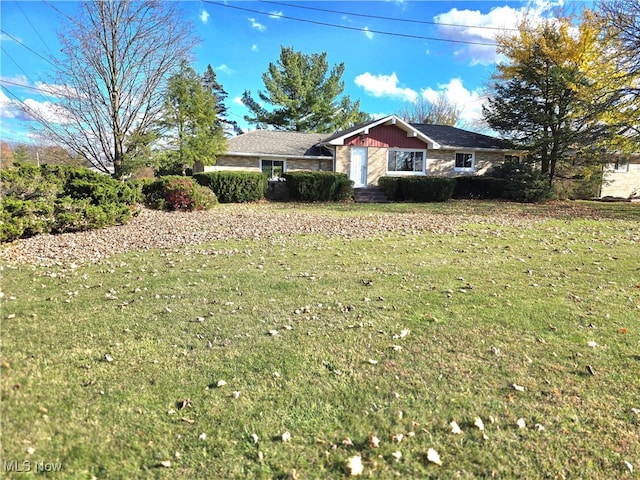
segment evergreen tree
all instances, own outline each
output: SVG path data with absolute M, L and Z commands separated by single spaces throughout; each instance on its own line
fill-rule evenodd
M 236 121 L 230 120 L 228 118 L 228 110 L 225 104 L 228 94 L 217 80 L 216 74 L 210 64 L 208 66 L 203 75 L 202 80 L 203 86 L 206 91 L 211 92 L 215 99 L 217 112 L 217 124 L 223 129 L 225 133 L 239 134 L 243 133 Z
M 216 98 L 211 90 L 206 89 L 203 85 L 202 79 L 187 62 L 183 60 L 179 72 L 169 77 L 164 115 L 161 125 L 165 130 L 165 136 L 173 150 L 168 153 L 169 159 L 182 168 L 192 166 L 194 162 L 199 161 L 207 165 L 214 164 L 216 155 L 224 151 L 226 144 L 222 128 L 218 123 Z
M 277 130 L 326 133 L 349 127 L 370 117 L 359 110 L 359 101 L 352 103 L 348 96 L 338 97 L 344 91 L 344 83 L 341 79 L 344 69 L 344 64 L 335 65 L 330 72 L 326 53 L 307 55 L 282 46 L 278 63 L 269 63 L 268 72 L 261 75 L 267 92 L 258 92 L 259 101 L 252 98 L 251 92 L 245 91 L 241 101 L 252 112 L 244 119 L 260 128 L 272 127 Z M 260 105 L 260 101 L 275 108 L 268 110 Z

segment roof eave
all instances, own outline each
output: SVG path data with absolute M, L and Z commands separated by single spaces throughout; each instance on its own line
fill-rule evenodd
M 349 132 L 328 142 L 322 142 L 321 144 L 326 145 L 339 146 L 344 145 L 345 139 L 362 134 L 368 134 L 370 129 L 380 125 L 396 125 L 407 133 L 407 137 L 412 138 L 417 138 L 426 143 L 429 148 L 440 148 L 440 144 L 413 127 L 412 125 L 406 122 L 395 115 L 391 115 L 369 123 L 354 131 Z
M 251 157 L 278 158 L 289 159 L 299 159 L 316 160 L 320 160 L 333 159 L 333 156 L 329 155 L 321 156 L 311 156 L 305 155 L 285 154 L 261 153 L 239 152 L 226 152 L 218 156 L 228 156 Z

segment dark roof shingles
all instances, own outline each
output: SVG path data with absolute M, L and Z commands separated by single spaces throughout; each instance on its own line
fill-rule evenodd
M 228 152 L 252 154 L 277 155 L 288 155 L 296 157 L 307 156 L 330 156 L 328 152 L 324 151 L 318 144 L 322 141 L 324 135 L 315 133 L 307 133 L 284 131 L 260 130 L 256 130 L 228 139 Z

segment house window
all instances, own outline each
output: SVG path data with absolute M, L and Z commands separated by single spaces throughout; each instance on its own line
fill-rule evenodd
M 520 156 L 516 155 L 505 155 L 505 163 L 514 163 L 519 164 L 520 162 Z
M 629 167 L 629 162 L 628 158 L 621 157 L 617 157 L 615 160 L 614 167 L 614 171 L 619 172 L 627 172 Z
M 474 155 L 473 153 L 456 153 L 455 160 L 455 166 L 454 171 L 473 171 L 475 166 Z
M 387 171 L 391 173 L 424 173 L 425 163 L 425 152 L 420 150 L 398 150 L 390 149 L 388 152 L 388 158 Z
M 285 162 L 281 160 L 261 160 L 261 170 L 269 179 L 280 178 L 285 171 Z

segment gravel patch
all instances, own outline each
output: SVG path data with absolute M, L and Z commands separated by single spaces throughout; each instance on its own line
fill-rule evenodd
M 342 214 L 297 212 L 293 209 L 270 209 L 236 205 L 222 206 L 206 212 L 167 212 L 144 209 L 127 224 L 92 231 L 54 235 L 40 235 L 0 246 L 0 260 L 11 263 L 24 263 L 44 266 L 96 262 L 118 253 L 193 245 L 222 240 L 263 239 L 279 235 L 315 234 L 348 238 L 363 238 L 379 236 L 391 232 L 417 233 L 428 232 L 440 234 L 457 232 L 461 225 L 472 223 L 486 223 L 490 221 L 492 225 L 513 225 L 530 226 L 534 221 L 530 218 L 507 216 L 447 215 L 416 213 L 363 214 L 354 215 Z

